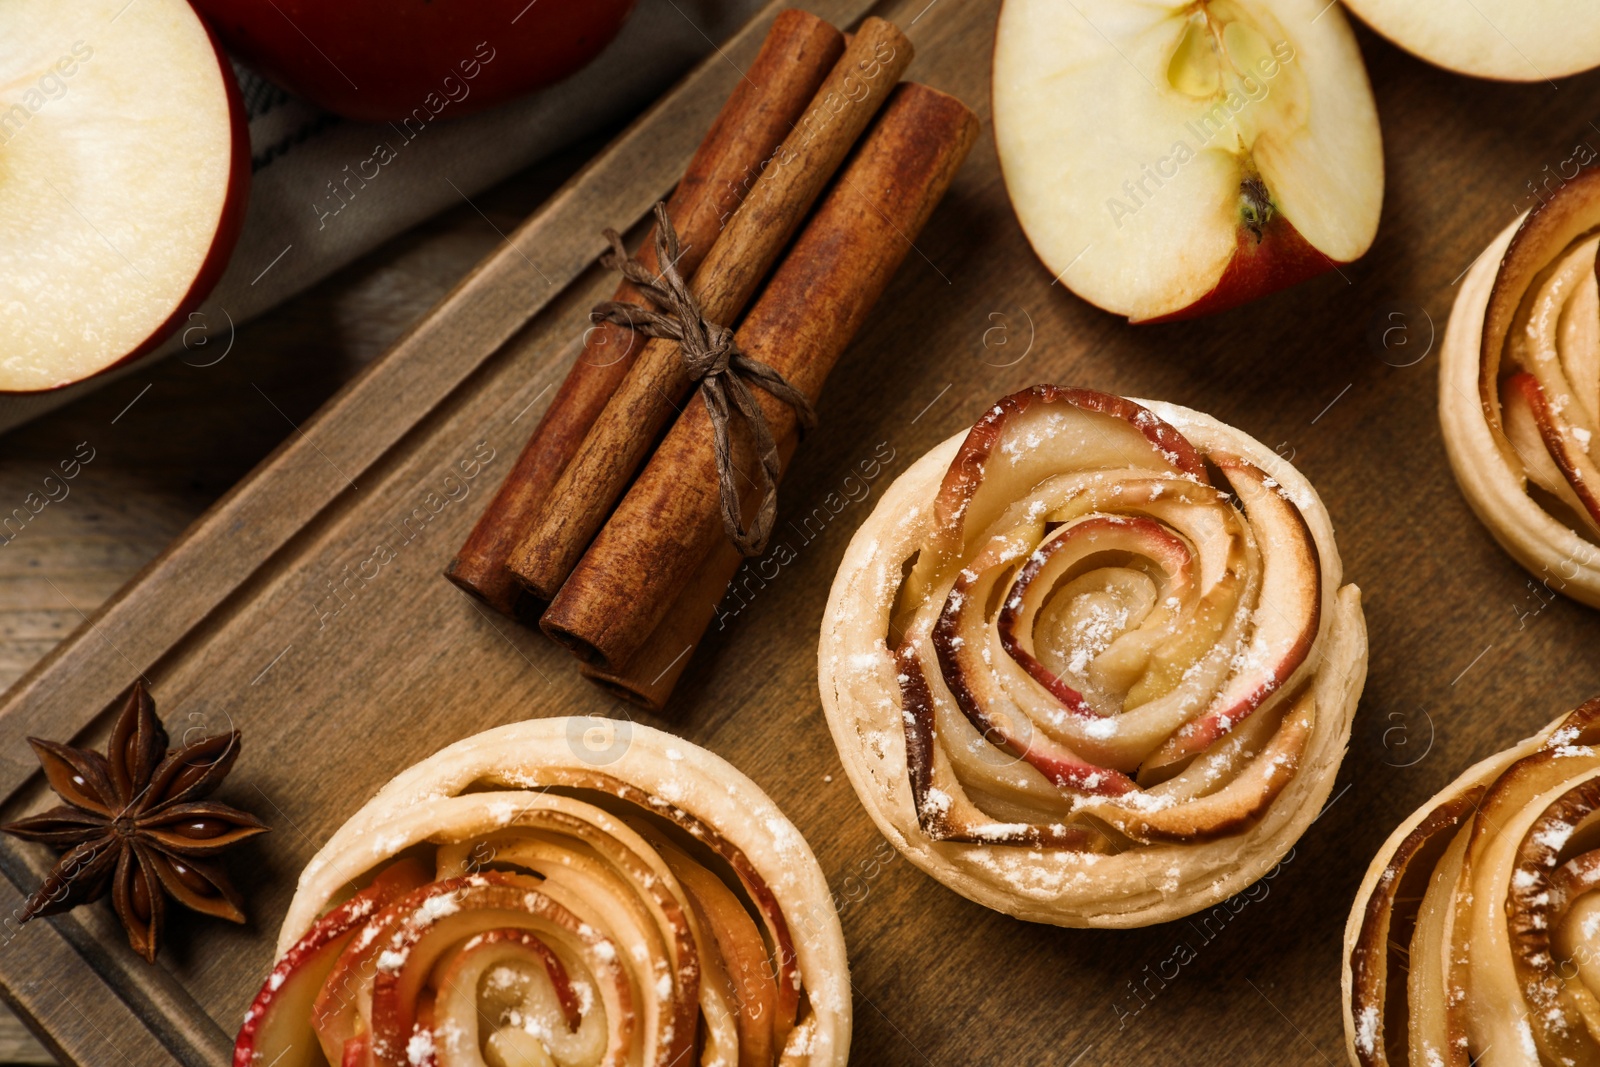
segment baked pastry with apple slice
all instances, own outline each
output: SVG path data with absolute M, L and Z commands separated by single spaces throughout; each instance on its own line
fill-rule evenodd
M 1389 837 L 1368 869 L 1347 922 L 1343 967 L 1344 1021 L 1348 1053 L 1357 1067 L 1515 1064 L 1536 1067 L 1600 1062 L 1600 784 L 1600 698 L 1558 718 L 1538 734 L 1471 767 L 1421 807 Z
M 1600 243 L 1600 171 L 1585 170 L 1500 233 L 1468 271 L 1455 300 L 1441 350 L 1439 405 L 1444 441 L 1457 480 L 1470 505 L 1498 541 L 1548 589 L 1600 607 L 1600 353 L 1600 286 L 1596 286 Z
M 993 114 L 998 153 L 1011 203 L 1036 253 L 1060 282 L 1094 305 L 1137 322 L 1183 318 L 1225 310 L 1360 258 L 1374 241 L 1383 200 L 1384 168 L 1378 117 L 1360 52 L 1340 9 L 1321 0 L 1209 0 L 1134 4 L 1121 0 L 1006 0 L 998 24 L 993 66 Z
M 1330 519 L 1314 490 L 1290 464 L 1245 434 L 1193 410 L 1043 384 L 1001 399 L 973 428 L 935 447 L 896 480 L 852 540 L 833 584 L 819 646 L 820 691 L 831 731 L 855 790 L 880 829 L 913 863 L 969 899 L 1023 918 L 1066 926 L 1131 927 L 1166 921 L 1201 910 L 1248 886 L 1277 863 L 1316 817 L 1332 789 L 1366 671 L 1365 627 L 1357 588 L 1344 584 Z
M 537 720 L 501 727 L 458 742 L 399 775 L 339 829 L 306 867 L 279 936 L 279 959 L 247 1013 L 235 1047 L 234 1067 L 515 1067 L 720 1064 L 842 1067 L 848 1060 L 852 1003 L 843 938 L 828 885 L 803 837 L 754 783 L 715 755 L 663 732 L 623 721 L 576 717 Z

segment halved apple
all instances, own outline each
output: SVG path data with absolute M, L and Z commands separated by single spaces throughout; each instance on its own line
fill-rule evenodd
M 0 392 L 46 391 L 87 378 L 150 351 L 205 297 L 223 270 L 241 227 L 250 168 L 248 138 L 239 93 L 226 58 L 186 0 L 74 0 L 9 0 L 0 9 L 0 281 L 6 292 L 0 299 Z
M 1382 204 L 1383 158 L 1377 115 L 1361 56 L 1339 9 L 1320 0 L 1218 0 L 1133 4 L 1119 0 L 1007 0 L 999 18 L 993 73 L 994 124 L 1000 163 L 1020 223 L 1047 268 L 1077 294 L 1104 309 L 1143 322 L 1218 312 L 1303 280 L 1361 256 L 1374 240 Z
M 1510 81 L 1543 81 L 1600 66 L 1600 23 L 1591 0 L 1346 0 L 1347 6 L 1366 23 L 1400 47 L 1445 69 L 1473 76 Z

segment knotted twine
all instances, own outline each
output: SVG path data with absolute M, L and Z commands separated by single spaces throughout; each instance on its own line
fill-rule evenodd
M 619 271 L 660 310 L 623 301 L 607 301 L 595 307 L 590 316 L 593 323 L 609 322 L 655 338 L 677 341 L 691 381 L 700 382 L 699 391 L 714 428 L 714 449 L 723 521 L 727 536 L 746 558 L 764 552 L 775 520 L 780 460 L 767 418 L 748 387 L 753 383 L 793 408 L 803 431 L 817 424 L 811 400 L 771 366 L 740 351 L 732 329 L 706 320 L 676 265 L 680 254 L 678 237 L 663 202 L 655 204 L 655 246 L 660 273 L 654 274 L 628 253 L 615 229 L 603 231 L 612 249 L 600 259 L 605 267 Z M 735 413 L 746 423 L 761 462 L 757 484 L 763 496 L 749 527 L 743 527 L 729 425 Z

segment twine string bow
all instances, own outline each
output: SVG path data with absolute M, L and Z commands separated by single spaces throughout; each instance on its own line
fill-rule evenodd
M 696 381 L 714 429 L 714 448 L 724 526 L 730 540 L 747 558 L 764 552 L 775 521 L 779 456 L 768 421 L 750 389 L 752 383 L 793 408 L 803 431 L 817 424 L 812 401 L 771 366 L 740 351 L 731 328 L 707 321 L 676 264 L 680 254 L 678 237 L 663 202 L 655 204 L 655 246 L 661 273 L 655 274 L 629 255 L 613 228 L 603 232 L 612 249 L 600 259 L 605 267 L 619 271 L 646 296 L 656 308 L 620 301 L 606 301 L 590 312 L 593 323 L 609 322 L 655 338 L 666 338 L 678 343 L 691 381 Z M 745 422 L 760 460 L 757 484 L 762 496 L 756 513 L 748 527 L 743 526 L 729 423 L 735 415 Z

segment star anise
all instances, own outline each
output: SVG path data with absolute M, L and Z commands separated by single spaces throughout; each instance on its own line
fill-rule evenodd
M 205 798 L 221 784 L 239 754 L 241 735 L 236 731 L 210 736 L 173 750 L 142 681 L 134 684 L 113 728 L 106 755 L 29 737 L 50 786 L 66 804 L 0 828 L 4 832 L 67 850 L 25 906 L 19 921 L 61 913 L 110 894 L 133 949 L 153 963 L 158 950 L 169 897 L 192 910 L 244 923 L 243 900 L 214 855 L 269 828 L 247 813 Z

